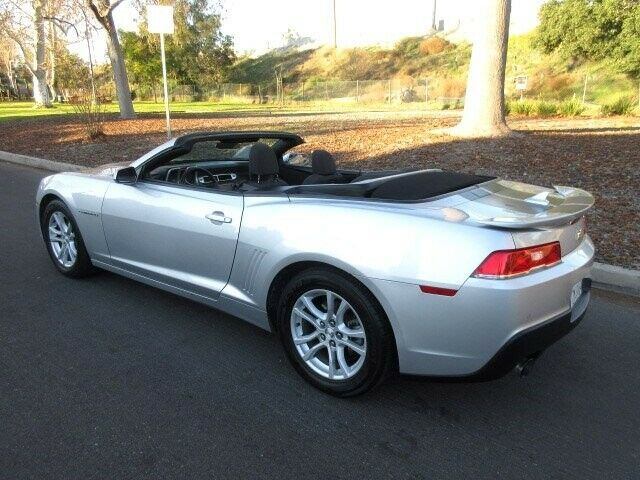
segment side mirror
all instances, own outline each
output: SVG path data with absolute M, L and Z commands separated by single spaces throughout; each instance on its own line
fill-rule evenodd
M 134 167 L 127 167 L 121 169 L 116 172 L 115 180 L 117 183 L 128 184 L 135 184 L 137 181 L 137 173 Z

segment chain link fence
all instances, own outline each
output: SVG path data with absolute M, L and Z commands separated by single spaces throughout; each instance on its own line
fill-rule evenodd
M 173 85 L 168 89 L 171 102 L 191 102 L 208 101 L 262 104 L 291 104 L 309 102 L 368 103 L 408 103 L 425 102 L 436 99 L 436 91 L 431 92 L 428 79 L 389 79 L 387 80 L 356 80 L 352 81 L 336 80 L 317 80 L 275 84 L 222 83 L 211 88 L 199 88 L 194 85 Z M 136 100 L 162 102 L 162 86 L 134 85 L 131 89 Z
M 180 103 L 189 102 L 212 102 L 283 105 L 326 104 L 348 104 L 354 106 L 372 104 L 412 104 L 417 108 L 452 109 L 464 107 L 466 77 L 434 77 L 428 78 L 403 78 L 376 80 L 315 80 L 262 84 L 238 83 L 224 83 L 205 88 L 192 85 L 169 85 L 170 102 Z M 538 73 L 530 75 L 509 75 L 506 80 L 505 91 L 506 98 L 510 100 L 533 100 L 550 102 L 577 101 L 587 106 L 603 107 L 622 98 L 637 104 L 639 100 L 640 82 L 624 75 L 586 74 L 549 74 Z M 162 85 L 132 85 L 134 100 L 162 103 L 163 99 Z M 110 83 L 100 87 L 100 96 L 106 100 L 117 98 Z

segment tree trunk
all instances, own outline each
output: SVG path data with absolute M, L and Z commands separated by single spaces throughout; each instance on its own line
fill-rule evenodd
M 120 113 L 120 117 L 124 119 L 130 119 L 135 118 L 135 113 L 131 97 L 131 94 L 123 54 L 111 12 L 110 11 L 105 19 L 105 26 L 108 36 L 108 53 L 113 72 Z
M 16 95 L 17 95 L 17 87 L 13 71 L 12 58 L 11 56 L 7 56 L 6 60 L 5 61 L 5 67 L 7 75 L 9 82 L 9 86 L 12 92 Z
M 506 135 L 511 132 L 505 121 L 504 110 L 504 90 L 506 61 L 511 0 L 482 0 L 484 8 L 479 9 L 483 14 L 482 22 L 479 26 L 473 46 L 467 83 L 464 111 L 461 122 L 448 132 L 453 135 L 464 137 L 493 137 Z
M 36 39 L 35 46 L 35 65 L 31 69 L 33 77 L 33 90 L 36 107 L 46 107 L 48 108 L 52 106 L 46 79 L 45 60 L 46 51 L 45 46 L 45 25 L 43 17 L 43 0 L 34 0 L 33 5 L 34 11 L 33 15 Z

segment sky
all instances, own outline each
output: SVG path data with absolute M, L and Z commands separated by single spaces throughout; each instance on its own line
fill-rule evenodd
M 319 44 L 332 44 L 332 0 L 222 0 L 223 14 L 223 32 L 233 36 L 236 50 L 241 53 L 260 54 L 270 48 L 281 46 L 283 35 L 290 27 L 303 36 L 311 37 Z M 431 24 L 433 0 L 336 0 L 337 38 L 339 47 L 374 45 L 390 46 L 402 37 L 426 34 Z M 437 0 L 437 18 L 444 20 L 445 31 L 449 31 L 454 39 L 472 39 L 474 27 L 482 20 L 482 2 L 477 0 Z M 512 0 L 511 32 L 517 34 L 529 31 L 537 25 L 537 13 L 544 0 Z M 116 25 L 126 30 L 136 30 L 137 14 L 126 0 L 114 13 Z M 105 58 L 104 42 L 95 42 L 96 58 Z M 87 58 L 85 45 L 79 44 L 74 47 L 74 51 Z

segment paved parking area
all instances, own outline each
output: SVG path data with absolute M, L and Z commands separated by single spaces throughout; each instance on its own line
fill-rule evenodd
M 33 196 L 38 180 L 47 173 L 0 163 L 0 478 L 34 478 L 382 478 L 637 478 L 640 474 L 640 301 L 598 290 L 583 324 L 541 356 L 531 376 L 523 380 L 512 375 L 493 383 L 451 385 L 397 377 L 366 397 L 341 401 L 318 392 L 302 381 L 288 364 L 276 338 L 238 320 L 195 303 L 105 272 L 87 280 L 70 280 L 56 273 L 45 252 L 33 218 Z

